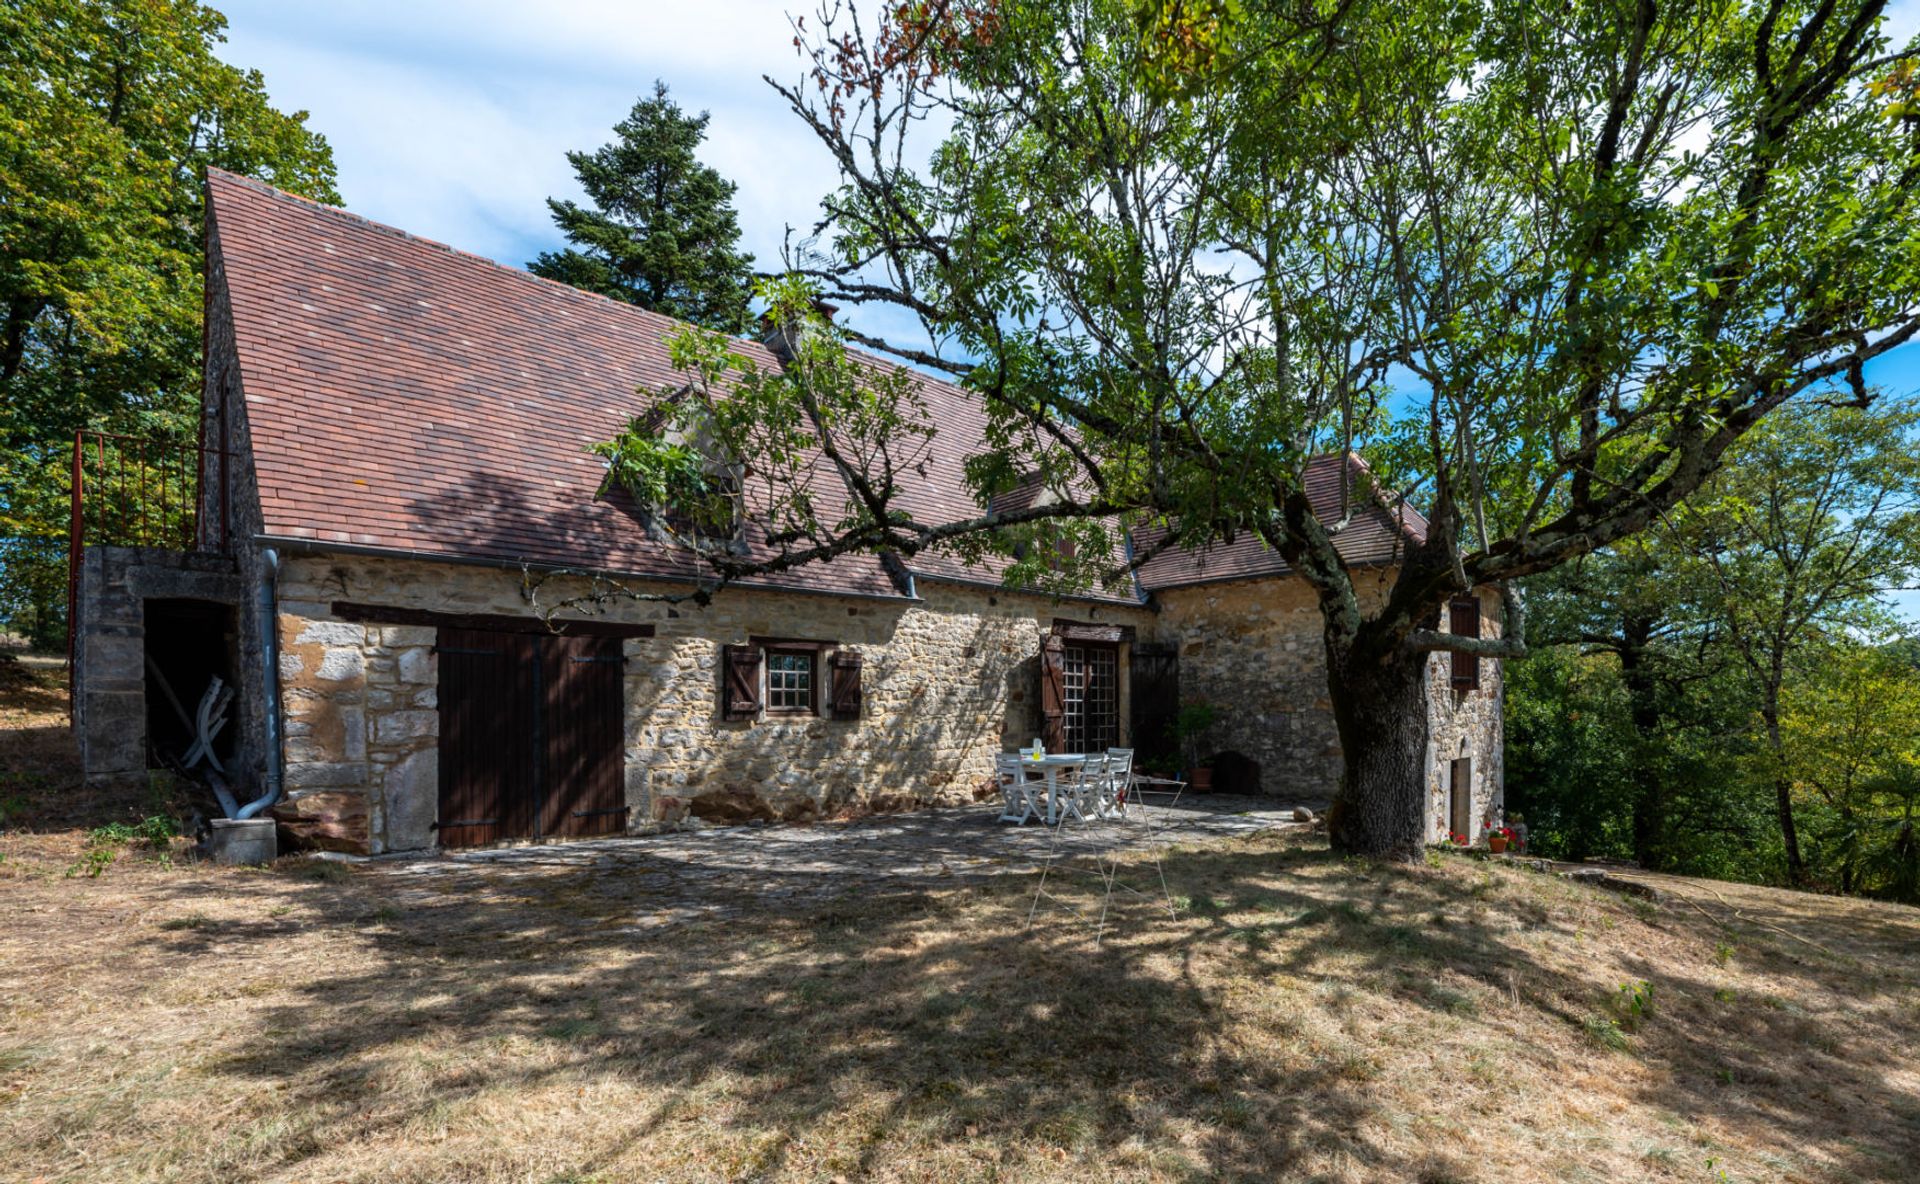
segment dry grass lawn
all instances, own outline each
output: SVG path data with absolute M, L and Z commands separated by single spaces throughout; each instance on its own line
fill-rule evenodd
M 222 870 L 125 853 L 98 878 L 66 875 L 83 843 L 72 831 L 0 835 L 0 1175 L 6 1181 L 1263 1180 L 1390 1181 L 1915 1181 L 1920 1168 L 1920 912 L 1888 906 L 1677 880 L 1656 904 L 1460 856 L 1409 869 L 1339 860 L 1314 836 L 1269 836 L 1176 852 L 1166 870 L 1185 907 L 1177 922 L 1133 906 L 1099 949 L 1082 928 L 1022 932 L 1030 883 L 1016 878 L 908 895 L 850 890 L 833 906 L 641 932 L 610 870 L 562 866 L 508 879 L 403 877 L 389 868 L 285 860 L 271 871 Z M 1622 983 L 1651 990 L 1638 1018 Z

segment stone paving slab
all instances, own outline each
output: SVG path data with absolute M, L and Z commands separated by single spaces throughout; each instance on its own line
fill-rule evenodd
M 1207 795 L 1189 797 L 1172 807 L 1148 806 L 1126 821 L 1065 825 L 1057 836 L 1042 824 L 1015 826 L 997 821 L 998 802 L 871 817 L 842 823 L 721 827 L 643 837 L 614 837 L 451 852 L 428 857 L 378 860 L 369 865 L 407 889 L 431 895 L 487 890 L 525 893 L 543 888 L 585 892 L 624 912 L 628 903 L 636 930 L 826 901 L 846 895 L 920 890 L 937 883 L 1035 871 L 1057 840 L 1059 853 L 1070 856 L 1146 846 L 1206 842 L 1306 824 L 1293 819 L 1297 805 L 1320 810 L 1324 803 L 1284 801 L 1275 798 Z

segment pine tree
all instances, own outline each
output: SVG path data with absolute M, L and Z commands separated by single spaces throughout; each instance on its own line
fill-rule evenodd
M 656 82 L 653 96 L 637 102 L 628 117 L 615 127 L 617 139 L 593 152 L 568 152 L 568 159 L 594 207 L 549 198 L 554 220 L 572 246 L 557 252 L 544 252 L 528 268 L 538 275 L 721 331 L 739 332 L 747 326 L 752 256 L 738 251 L 739 229 L 732 199 L 736 186 L 696 158 L 695 150 L 704 139 L 709 115 L 688 116 L 670 98 L 665 83 Z

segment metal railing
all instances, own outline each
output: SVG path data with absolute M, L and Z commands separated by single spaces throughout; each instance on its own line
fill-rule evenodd
M 160 547 L 183 551 L 204 549 L 200 511 L 209 458 L 215 458 L 221 488 L 218 503 L 223 516 L 228 509 L 226 452 L 195 441 L 146 438 L 84 430 L 75 432 L 71 460 L 68 595 L 68 650 L 71 663 L 78 626 L 78 585 L 85 546 L 131 546 Z M 227 524 L 219 526 L 219 546 L 224 551 L 228 535 Z

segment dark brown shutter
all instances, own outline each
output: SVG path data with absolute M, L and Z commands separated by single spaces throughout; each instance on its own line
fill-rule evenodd
M 1450 632 L 1456 635 L 1478 639 L 1480 635 L 1481 607 L 1479 599 L 1470 597 L 1453 600 L 1450 606 Z M 1470 690 L 1479 688 L 1479 656 L 1471 653 L 1453 652 L 1452 657 L 1452 684 L 1455 689 Z
M 760 673 L 763 653 L 758 646 L 724 645 L 722 649 L 722 687 L 721 696 L 722 718 L 729 720 L 754 719 L 760 712 Z
M 1065 716 L 1064 711 L 1065 693 L 1064 640 L 1057 636 L 1048 636 L 1043 641 L 1039 657 L 1042 742 L 1050 752 L 1066 752 Z
M 841 649 L 832 655 L 830 695 L 831 714 L 834 719 L 855 720 L 860 718 L 862 710 L 861 676 L 863 661 L 861 653 Z

